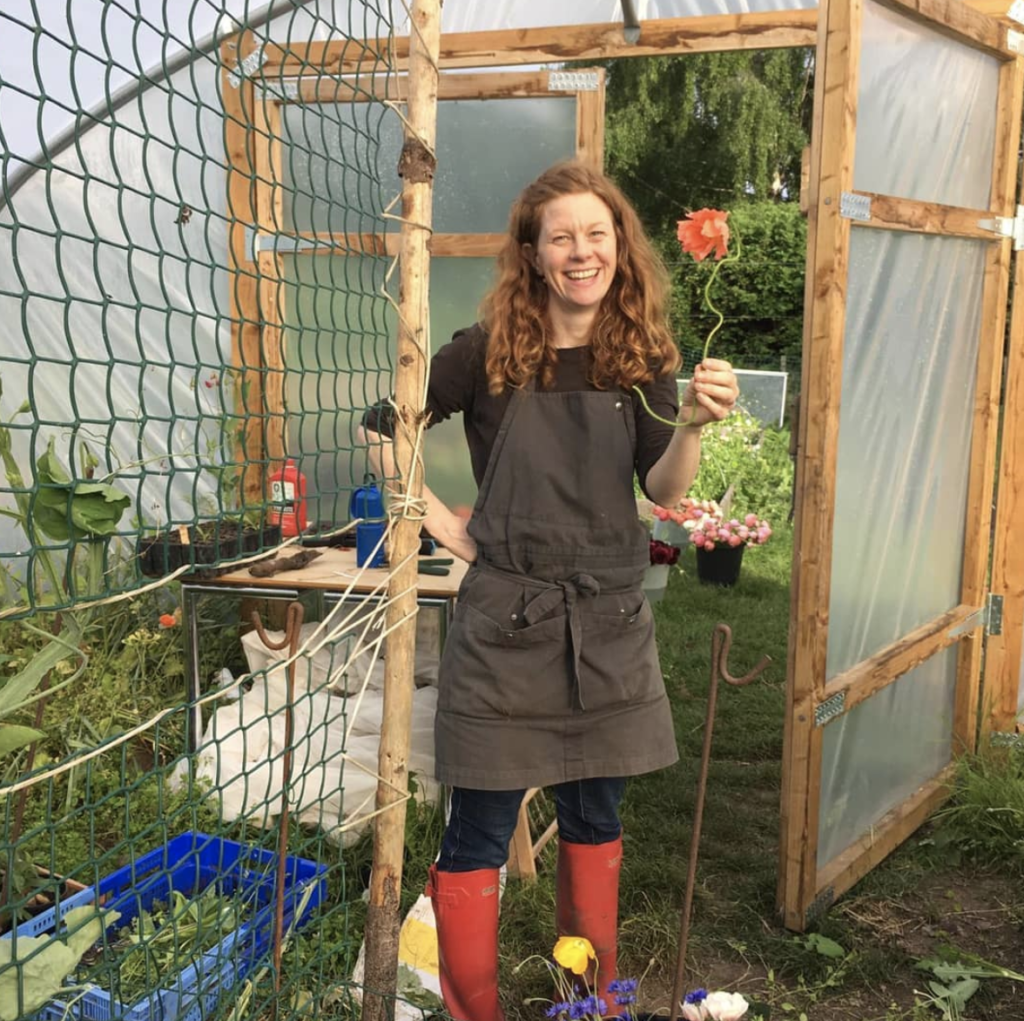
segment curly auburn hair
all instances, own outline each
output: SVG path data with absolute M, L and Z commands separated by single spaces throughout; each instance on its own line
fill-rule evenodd
M 602 200 L 612 213 L 617 245 L 616 274 L 595 319 L 590 340 L 594 358 L 591 383 L 600 388 L 629 387 L 675 371 L 682 361 L 669 329 L 666 308 L 669 283 L 665 268 L 646 236 L 636 212 L 616 185 L 600 172 L 576 160 L 554 164 L 522 192 L 512 206 L 507 237 L 498 257 L 497 281 L 484 298 L 481 308 L 481 320 L 488 333 L 486 369 L 490 393 L 498 394 L 507 386 L 520 387 L 536 376 L 544 387 L 551 385 L 556 358 L 547 311 L 548 291 L 542 278 L 538 277 L 524 247 L 538 245 L 543 209 L 548 202 L 565 195 L 590 193 Z

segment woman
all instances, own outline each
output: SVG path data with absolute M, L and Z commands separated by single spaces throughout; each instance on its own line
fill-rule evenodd
M 437 922 L 442 990 L 447 1010 L 458 1021 L 501 1021 L 497 984 L 498 879 L 526 787 L 554 786 L 559 827 L 556 923 L 560 934 L 586 936 L 598 952 L 597 989 L 602 997 L 615 976 L 618 881 L 622 847 L 618 807 L 627 777 L 671 765 L 677 758 L 671 715 L 658 663 L 652 613 L 640 586 L 649 558 L 648 533 L 638 520 L 633 487 L 634 471 L 651 500 L 671 507 L 684 496 L 698 469 L 701 425 L 729 414 L 739 393 L 729 363 L 710 359 L 697 368 L 679 409 L 675 377 L 680 360 L 665 317 L 667 278 L 626 198 L 606 177 L 580 163 L 556 164 L 525 189 L 511 210 L 509 234 L 498 260 L 498 280 L 484 302 L 481 323 L 457 334 L 432 360 L 428 404 L 432 424 L 462 411 L 479 495 L 468 524 L 426 491 L 426 529 L 449 550 L 470 562 L 441 661 L 436 736 L 437 778 L 452 787 L 450 819 L 428 886 Z M 391 429 L 378 407 L 365 418 L 367 441 L 378 444 Z

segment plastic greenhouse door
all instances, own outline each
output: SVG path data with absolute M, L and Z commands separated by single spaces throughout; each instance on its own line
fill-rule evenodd
M 810 182 L 807 295 L 781 831 L 778 902 L 787 926 L 800 930 L 906 838 L 941 801 L 955 754 L 975 743 L 998 409 L 1011 244 L 1001 230 L 1013 213 L 1022 80 L 1020 61 L 1007 45 L 1007 28 L 963 5 L 887 0 L 828 0 L 820 7 Z

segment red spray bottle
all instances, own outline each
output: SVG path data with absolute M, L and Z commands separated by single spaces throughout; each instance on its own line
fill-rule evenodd
M 305 531 L 307 527 L 306 480 L 293 459 L 287 459 L 282 467 L 269 476 L 270 500 L 267 517 L 269 524 L 280 526 L 282 537 L 287 538 L 296 536 Z

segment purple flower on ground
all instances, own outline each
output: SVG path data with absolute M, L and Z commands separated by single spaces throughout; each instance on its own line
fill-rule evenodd
M 565 1012 L 569 1011 L 572 1005 L 568 1002 L 563 1002 L 559 1003 L 555 1003 L 546 1010 L 546 1016 L 549 1018 L 554 1018 Z
M 708 994 L 707 989 L 699 988 L 687 994 L 684 999 L 684 1002 L 688 1004 L 698 1004 L 702 1002 L 707 998 Z

